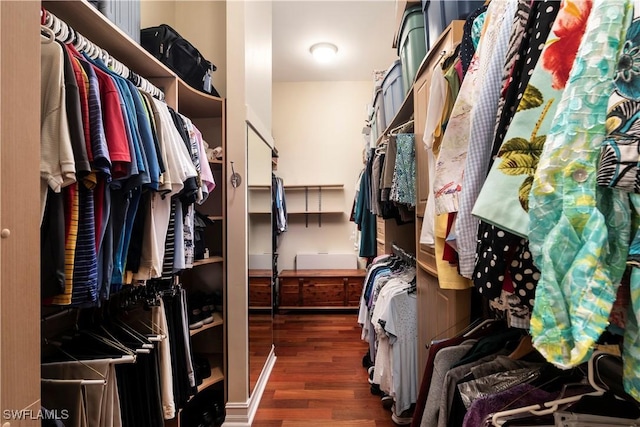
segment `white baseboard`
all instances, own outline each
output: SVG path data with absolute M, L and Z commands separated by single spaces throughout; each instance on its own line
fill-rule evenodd
M 250 400 L 249 409 L 249 420 L 251 425 L 258 409 L 265 389 L 269 380 L 271 373 L 276 361 L 275 348 L 273 344 L 272 347 L 263 369 L 259 377 Z
M 248 401 L 244 402 L 228 402 L 226 405 L 226 414 L 225 421 L 221 427 L 250 427 L 259 407 L 261 399 L 269 379 L 271 372 L 276 361 L 275 348 L 273 345 L 264 367 L 258 379 L 252 395 Z

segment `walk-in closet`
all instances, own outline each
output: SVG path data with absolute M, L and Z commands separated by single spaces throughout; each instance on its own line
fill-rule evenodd
M 640 0 L 36 0 L 0 2 L 0 426 L 5 427 L 367 427 L 640 426 L 639 200 Z

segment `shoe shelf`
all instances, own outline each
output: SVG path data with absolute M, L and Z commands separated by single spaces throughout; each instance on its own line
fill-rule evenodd
M 198 393 L 202 392 L 205 389 L 211 386 L 224 380 L 224 376 L 221 367 L 212 367 L 211 376 L 203 380 L 203 383 L 197 387 Z
M 222 263 L 224 260 L 224 258 L 220 256 L 211 256 L 211 257 L 199 260 L 193 262 L 193 267 L 197 267 L 203 265 L 218 263 Z
M 213 322 L 207 324 L 197 329 L 189 330 L 190 336 L 193 336 L 210 329 L 220 326 L 224 324 L 224 320 L 221 313 L 217 312 L 213 312 Z
M 213 385 L 224 381 L 224 374 L 222 369 L 223 363 L 223 357 L 222 353 L 210 353 L 205 356 L 209 359 L 209 361 L 211 368 L 211 375 L 208 377 L 203 379 L 203 381 L 197 388 L 198 393 Z

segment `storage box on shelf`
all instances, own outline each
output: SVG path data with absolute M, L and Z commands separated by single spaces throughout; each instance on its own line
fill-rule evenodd
M 402 69 L 400 60 L 396 60 L 388 69 L 382 82 L 382 89 L 384 104 L 384 113 L 385 121 L 384 128 L 388 127 L 390 123 L 400 108 L 404 99 L 405 93 L 402 80 Z
M 454 1 L 446 0 L 422 0 L 422 5 L 424 20 L 424 24 L 427 49 L 437 40 L 447 26 L 454 20 L 464 20 L 474 11 L 483 5 L 484 1 L 472 0 L 458 0 Z
M 119 28 L 123 30 L 130 38 L 139 44 L 140 38 L 140 0 L 97 0 L 89 2 L 96 8 Z
M 406 93 L 413 84 L 418 69 L 426 54 L 426 49 L 424 21 L 421 5 L 417 4 L 405 10 L 399 33 L 399 39 L 397 48 L 399 57 L 401 58 L 403 87 Z
M 193 89 L 136 43 L 122 30 L 86 1 L 53 1 L 43 0 L 42 6 L 67 23 L 78 32 L 121 62 L 134 72 L 147 79 L 164 91 L 166 103 L 180 113 L 190 118 L 202 133 L 204 139 L 211 148 L 221 146 L 223 155 L 225 151 L 225 103 L 224 99 L 199 92 Z M 224 306 L 226 287 L 226 229 L 225 225 L 226 203 L 224 179 L 226 172 L 224 161 L 220 159 L 209 162 L 217 185 L 205 203 L 195 208 L 213 220 L 213 224 L 206 229 L 205 235 L 209 257 L 194 262 L 194 268 L 183 273 L 182 282 L 188 293 L 200 290 L 207 292 L 217 291 L 219 304 L 211 323 L 190 332 L 194 352 L 210 355 L 209 360 L 211 373 L 198 387 L 199 392 L 210 386 L 218 387 L 226 402 L 226 335 Z M 181 414 L 167 421 L 166 425 L 180 425 Z
M 373 101 L 373 106 L 375 118 L 376 132 L 377 135 L 381 135 L 386 127 L 387 123 L 385 114 L 383 92 L 382 87 L 377 87 L 375 93 Z

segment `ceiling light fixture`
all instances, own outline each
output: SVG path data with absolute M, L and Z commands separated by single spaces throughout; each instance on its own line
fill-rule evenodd
M 323 42 L 312 45 L 309 50 L 313 56 L 317 61 L 322 63 L 326 63 L 332 60 L 335 56 L 337 54 L 338 48 L 335 44 Z

